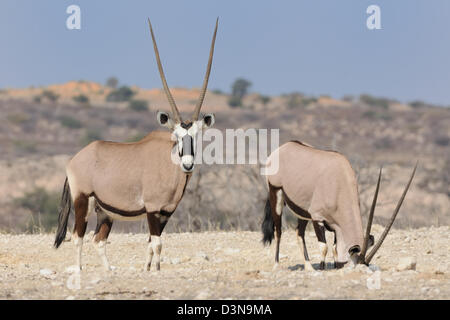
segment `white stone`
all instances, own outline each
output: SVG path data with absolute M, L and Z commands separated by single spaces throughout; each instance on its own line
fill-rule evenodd
M 54 279 L 56 276 L 54 271 L 49 269 L 41 269 L 40 271 L 40 275 L 46 278 L 50 279 Z
M 416 261 L 415 257 L 405 257 L 400 259 L 398 264 L 396 268 L 397 271 L 416 270 Z

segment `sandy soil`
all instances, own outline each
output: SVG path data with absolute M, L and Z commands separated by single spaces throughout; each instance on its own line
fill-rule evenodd
M 450 294 L 450 227 L 426 228 L 410 230 L 392 230 L 373 262 L 374 266 L 321 271 L 305 271 L 300 263 L 299 252 L 294 231 L 289 229 L 282 234 L 280 266 L 273 269 L 273 246 L 264 248 L 260 242 L 261 234 L 254 232 L 220 232 L 164 234 L 162 238 L 163 244 L 161 271 L 142 272 L 148 235 L 142 234 L 112 234 L 109 239 L 107 253 L 114 270 L 109 272 L 104 271 L 96 251 L 89 239 L 92 235 L 86 235 L 83 256 L 83 269 L 80 273 L 74 272 L 70 266 L 75 260 L 75 249 L 72 242 L 64 242 L 58 251 L 52 248 L 53 235 L 0 235 L 0 299 L 229 299 L 450 299 Z M 308 231 L 306 238 L 313 265 L 317 270 L 319 259 L 318 246 L 313 233 Z M 396 271 L 401 258 L 411 258 L 417 261 L 416 270 Z M 374 231 L 376 238 L 383 229 L 375 225 Z M 330 249 L 326 267 L 331 268 Z

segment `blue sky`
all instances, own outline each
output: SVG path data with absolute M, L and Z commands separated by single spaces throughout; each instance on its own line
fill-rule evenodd
M 252 91 L 272 95 L 297 91 L 312 95 L 327 94 L 337 98 L 347 94 L 357 95 L 365 93 L 408 101 L 419 99 L 443 105 L 450 105 L 450 0 L 420 0 L 351 0 L 329 1 L 315 0 L 299 1 L 229 0 L 225 1 L 211 0 L 120 1 L 88 0 L 2 0 L 0 4 L 0 88 L 37 86 L 82 79 L 103 82 L 110 76 L 116 76 L 123 84 L 140 86 L 146 88 L 161 87 L 146 19 L 151 18 L 169 85 L 175 87 L 200 87 L 203 78 L 213 29 L 216 17 L 220 17 L 215 56 L 209 88 L 229 91 L 231 83 L 238 77 L 243 77 L 253 82 Z M 67 30 L 66 25 L 66 9 L 71 3 L 81 6 L 81 30 Z M 381 6 L 381 30 L 368 30 L 366 26 L 366 9 L 371 3 Z

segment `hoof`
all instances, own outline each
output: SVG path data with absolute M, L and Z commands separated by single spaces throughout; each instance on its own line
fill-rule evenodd
M 325 261 L 321 261 L 319 267 L 320 270 L 325 270 Z

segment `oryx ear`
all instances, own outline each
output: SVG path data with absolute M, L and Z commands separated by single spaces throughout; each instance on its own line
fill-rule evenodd
M 173 129 L 174 127 L 174 123 L 172 119 L 170 117 L 168 113 L 162 111 L 158 111 L 157 114 L 157 120 L 161 126 L 168 127 L 166 128 Z
M 215 122 L 215 115 L 211 113 L 209 114 L 205 114 L 202 121 L 203 123 L 203 128 L 209 128 L 213 126 Z

